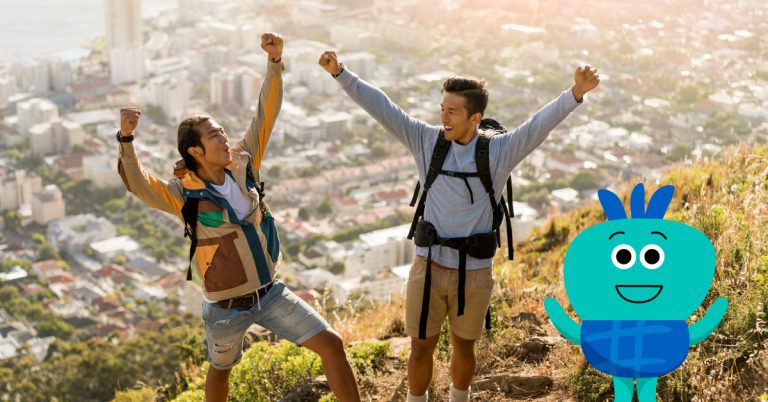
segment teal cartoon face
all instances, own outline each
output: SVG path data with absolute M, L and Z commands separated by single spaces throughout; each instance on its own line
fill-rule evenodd
M 690 226 L 678 222 L 660 219 L 618 219 L 592 226 L 578 235 L 571 244 L 565 257 L 564 278 L 567 295 L 575 311 L 585 320 L 683 320 L 689 317 L 701 304 L 708 292 L 715 272 L 715 251 L 709 239 L 701 232 Z

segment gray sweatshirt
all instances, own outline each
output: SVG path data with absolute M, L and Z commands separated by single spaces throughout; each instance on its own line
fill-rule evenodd
M 480 179 L 476 177 L 467 178 L 475 198 L 473 204 L 463 179 L 438 175 L 428 194 L 423 218 L 435 226 L 440 237 L 446 238 L 465 237 L 474 234 L 491 232 L 492 228 L 492 208 Z M 336 79 L 350 97 L 375 119 L 392 135 L 407 147 L 413 155 L 416 163 L 420 182 L 423 186 L 432 153 L 441 127 L 432 125 L 409 116 L 384 93 L 345 68 Z M 578 105 L 569 88 L 517 128 L 507 133 L 493 136 L 489 144 L 489 157 L 495 196 L 498 203 L 507 178 L 515 166 L 545 140 L 551 130 L 567 117 Z M 453 142 L 443 164 L 443 170 L 466 172 L 476 172 L 475 153 L 476 137 L 466 145 Z M 446 267 L 459 269 L 459 254 L 456 249 L 435 245 L 432 249 L 432 260 Z M 492 259 L 477 259 L 467 255 L 466 269 L 486 268 L 492 266 Z M 427 257 L 426 247 L 416 247 L 416 255 Z

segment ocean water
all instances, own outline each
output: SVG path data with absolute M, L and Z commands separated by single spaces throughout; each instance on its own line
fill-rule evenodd
M 78 48 L 82 48 L 105 33 L 103 7 L 104 0 L 0 0 L 0 62 L 26 57 L 41 56 L 56 53 L 71 57 L 78 54 Z M 142 14 L 146 16 L 151 15 L 162 9 L 176 7 L 179 0 L 142 0 Z

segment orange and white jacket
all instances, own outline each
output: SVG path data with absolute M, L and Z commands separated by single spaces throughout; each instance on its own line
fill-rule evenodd
M 227 167 L 228 173 L 252 200 L 252 211 L 240 222 L 229 203 L 206 182 L 190 171 L 185 170 L 173 172 L 177 176 L 167 181 L 156 177 L 145 170 L 138 159 L 131 142 L 120 144 L 118 170 L 126 188 L 149 206 L 182 218 L 181 210 L 187 197 L 199 198 L 197 233 L 197 244 L 195 255 L 197 271 L 202 279 L 205 298 L 211 301 L 223 300 L 251 292 L 272 281 L 280 258 L 279 240 L 272 215 L 258 194 L 254 180 L 247 179 L 247 166 L 252 165 L 256 181 L 267 144 L 281 106 L 283 92 L 281 72 L 284 68 L 281 62 L 275 63 L 269 61 L 256 113 L 242 139 L 231 148 L 232 161 Z

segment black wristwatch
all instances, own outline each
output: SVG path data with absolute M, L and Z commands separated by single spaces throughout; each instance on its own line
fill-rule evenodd
M 344 64 L 343 63 L 339 63 L 340 69 L 339 73 L 335 74 L 331 74 L 333 78 L 336 78 L 340 76 L 343 72 L 345 68 Z
M 134 135 L 126 136 L 122 136 L 120 131 L 118 130 L 116 134 L 117 141 L 121 142 L 122 143 L 128 143 L 133 141 L 134 137 Z

